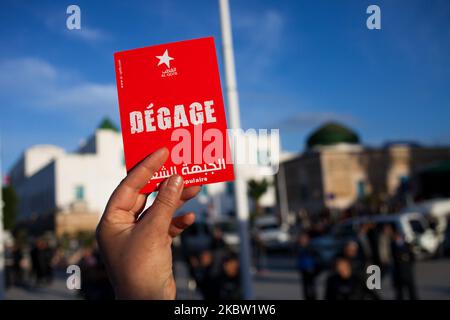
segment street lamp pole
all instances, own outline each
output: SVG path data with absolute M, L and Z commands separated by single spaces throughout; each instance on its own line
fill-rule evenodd
M 280 213 L 282 220 L 282 224 L 285 228 L 289 226 L 289 215 L 288 200 L 286 184 L 285 171 L 285 165 L 282 161 L 279 166 L 279 170 L 277 180 L 277 184 L 279 192 L 278 194 L 280 207 Z
M 249 209 L 247 191 L 247 185 L 242 171 L 239 165 L 235 163 L 235 178 L 234 187 L 240 242 L 240 263 L 241 285 L 244 299 L 253 299 L 252 283 L 250 271 L 250 263 L 251 251 L 249 239 Z M 219 0 L 220 14 L 222 37 L 222 44 L 224 60 L 227 99 L 228 105 L 228 112 L 230 120 L 230 128 L 236 130 L 241 129 L 239 109 L 239 103 L 236 80 L 232 37 L 230 13 L 228 0 Z

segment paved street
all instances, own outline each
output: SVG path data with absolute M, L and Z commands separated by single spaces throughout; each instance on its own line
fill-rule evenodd
M 254 284 L 256 299 L 301 299 L 301 293 L 299 283 L 299 278 L 294 268 L 294 260 L 285 256 L 271 256 L 268 261 L 268 270 L 264 275 L 254 276 Z M 445 259 L 424 261 L 418 263 L 416 267 L 416 272 L 418 287 L 418 291 L 420 299 L 450 299 L 450 258 Z M 63 274 L 60 274 L 51 286 L 37 289 L 30 289 L 14 288 L 7 290 L 6 299 L 78 299 L 77 293 L 66 289 Z M 185 267 L 182 263 L 177 263 L 176 268 L 178 291 L 178 297 L 181 299 L 199 299 L 200 296 L 191 285 L 190 290 Z M 393 295 L 390 284 L 390 279 L 386 278 L 383 282 L 382 287 L 381 294 L 384 299 L 392 299 Z M 324 288 L 325 274 L 319 277 L 319 296 L 322 297 Z

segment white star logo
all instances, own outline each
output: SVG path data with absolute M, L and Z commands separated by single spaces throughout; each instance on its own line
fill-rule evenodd
M 166 64 L 167 67 L 170 68 L 170 61 L 175 59 L 171 57 L 168 55 L 168 51 L 167 48 L 162 56 L 157 56 L 155 57 L 159 59 L 158 67 L 159 66 L 162 64 Z

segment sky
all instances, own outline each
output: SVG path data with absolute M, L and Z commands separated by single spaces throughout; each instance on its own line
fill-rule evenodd
M 283 150 L 297 152 L 304 149 L 306 137 L 321 124 L 328 121 L 339 121 L 357 131 L 364 145 L 380 146 L 388 141 L 411 140 L 430 145 L 450 145 L 450 1 L 436 0 L 357 1 L 307 0 L 282 1 L 256 0 L 242 1 L 230 0 L 238 86 L 241 110 L 241 121 L 244 128 L 279 128 Z M 223 84 L 223 74 L 218 0 L 185 1 L 181 0 L 161 1 L 37 1 L 3 0 L 0 5 L 0 129 L 3 159 L 2 170 L 6 173 L 26 148 L 36 144 L 55 144 L 72 152 L 91 134 L 106 115 L 119 125 L 119 117 L 113 58 L 113 52 L 157 44 L 207 36 L 215 37 Z M 381 10 L 381 30 L 369 30 L 366 26 L 367 6 L 377 4 Z M 66 29 L 67 7 L 76 3 L 81 9 L 81 30 Z

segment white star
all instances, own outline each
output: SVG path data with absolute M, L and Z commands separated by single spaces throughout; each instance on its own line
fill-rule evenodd
M 155 57 L 159 59 L 158 67 L 159 66 L 164 63 L 169 69 L 170 67 L 170 61 L 175 59 L 171 57 L 168 55 L 168 51 L 167 48 L 162 56 L 157 56 Z

